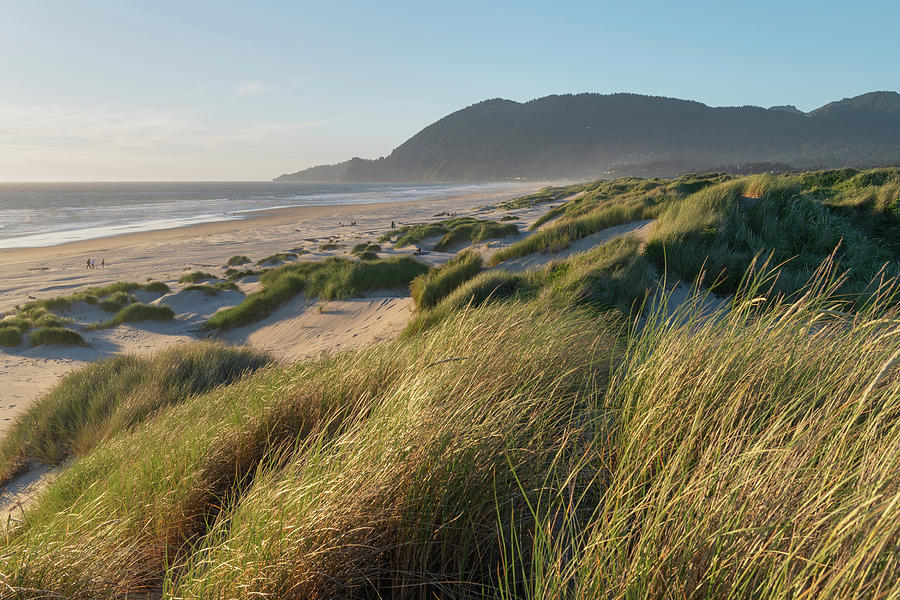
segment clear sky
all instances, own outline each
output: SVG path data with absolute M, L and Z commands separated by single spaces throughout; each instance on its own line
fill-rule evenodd
M 306 2 L 0 0 L 0 180 L 261 180 L 317 164 L 385 155 L 421 128 L 452 111 L 484 99 L 498 97 L 522 101 L 554 93 L 633 92 L 698 100 L 714 106 L 794 104 L 803 110 L 868 91 L 900 89 L 900 2 L 764 0 L 697 2 L 667 0 L 636 2 L 353 1 L 329 0 Z

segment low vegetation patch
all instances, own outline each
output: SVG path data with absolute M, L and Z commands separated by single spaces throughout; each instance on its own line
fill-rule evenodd
M 295 259 L 299 256 L 293 252 L 281 252 L 269 256 L 257 261 L 257 265 L 271 265 Z
M 328 242 L 319 246 L 319 251 L 326 251 L 335 250 L 343 247 L 345 245 L 332 242 Z
M 232 281 L 250 276 L 261 275 L 270 269 L 259 269 L 261 270 L 228 268 L 225 272 L 225 276 L 227 279 Z
M 93 329 L 98 329 L 109 328 L 117 326 L 127 322 L 158 321 L 162 322 L 172 320 L 175 316 L 174 312 L 170 307 L 163 305 L 149 305 L 137 302 L 126 306 L 120 310 L 110 319 L 104 322 L 93 325 L 88 328 Z
M 95 306 L 100 300 L 115 293 L 122 292 L 126 293 L 141 290 L 160 294 L 168 292 L 169 288 L 163 282 L 152 281 L 145 284 L 133 282 L 118 282 L 105 286 L 89 288 L 66 296 L 31 301 L 22 306 L 22 311 L 26 312 L 39 309 L 45 309 L 51 311 L 61 311 L 70 309 L 72 304 L 79 302 L 84 302 Z
M 88 344 L 81 335 L 76 331 L 67 328 L 56 326 L 43 326 L 29 333 L 29 340 L 32 346 L 49 345 L 74 345 L 85 346 Z
M 442 299 L 465 282 L 478 274 L 482 266 L 482 257 L 475 251 L 464 251 L 440 267 L 417 277 L 411 282 L 410 290 L 417 309 L 425 309 L 433 307 Z
M 481 220 L 469 217 L 460 217 L 423 225 L 411 225 L 390 231 L 381 238 L 380 242 L 389 242 L 396 237 L 395 246 L 399 248 L 420 243 L 425 239 L 440 236 L 441 238 L 433 249 L 437 251 L 444 251 L 463 243 L 475 243 L 489 239 L 495 239 L 518 234 L 518 229 L 515 224 L 505 223 L 488 220 Z
M 101 309 L 107 312 L 116 312 L 127 305 L 136 301 L 134 296 L 123 291 L 117 291 L 106 298 L 100 301 L 99 305 Z
M 335 257 L 320 261 L 294 262 L 268 271 L 259 277 L 264 289 L 247 296 L 240 305 L 219 311 L 208 320 L 204 327 L 208 329 L 228 329 L 257 322 L 270 314 L 280 306 L 301 292 L 305 292 L 307 296 L 328 300 L 357 296 L 369 290 L 405 288 L 417 276 L 428 271 L 428 267 L 407 256 L 385 260 L 354 261 Z
M 244 255 L 234 255 L 228 259 L 226 265 L 230 267 L 241 266 L 252 262 L 248 256 Z
M 213 284 L 190 285 L 186 287 L 181 291 L 198 291 L 203 293 L 208 296 L 214 296 L 219 294 L 224 291 L 239 291 L 238 286 L 232 281 L 221 281 Z
M 10 326 L 5 326 L 3 322 L 0 322 L 0 346 L 12 347 L 21 345 L 23 340 L 23 333 L 18 327 Z
M 187 273 L 183 275 L 178 279 L 178 283 L 194 283 L 203 281 L 211 279 L 217 279 L 217 276 L 206 272 L 198 271 L 192 271 L 194 272 Z

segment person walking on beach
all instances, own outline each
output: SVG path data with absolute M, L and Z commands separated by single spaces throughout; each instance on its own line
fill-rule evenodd
M 91 269 L 95 269 L 96 267 L 95 259 L 91 257 L 90 261 L 90 265 Z
M 101 260 L 101 268 L 104 269 L 105 269 L 105 257 L 102 257 Z
M 92 267 L 91 260 L 89 257 L 86 262 L 85 268 L 87 269 L 91 269 Z

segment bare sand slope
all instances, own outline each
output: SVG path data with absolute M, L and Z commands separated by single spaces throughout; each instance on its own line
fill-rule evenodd
M 278 359 L 288 361 L 315 355 L 325 351 L 347 349 L 394 337 L 403 329 L 409 319 L 413 306 L 411 297 L 399 294 L 390 296 L 381 295 L 326 302 L 310 301 L 303 297 L 296 298 L 259 323 L 226 332 L 219 337 L 233 344 L 244 344 L 270 352 Z

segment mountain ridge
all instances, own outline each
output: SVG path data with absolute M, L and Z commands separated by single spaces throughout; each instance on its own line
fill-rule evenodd
M 687 171 L 711 170 L 726 165 L 777 163 L 797 168 L 819 168 L 900 164 L 900 93 L 880 90 L 832 102 L 804 114 L 791 104 L 766 108 L 751 105 L 715 107 L 691 100 L 627 93 L 605 94 L 556 94 L 521 102 L 499 98 L 484 100 L 450 113 L 427 126 L 395 148 L 388 156 L 373 160 L 356 157 L 338 164 L 322 165 L 279 176 L 275 181 L 496 181 L 520 179 L 588 178 L 604 172 L 619 175 L 668 176 Z

